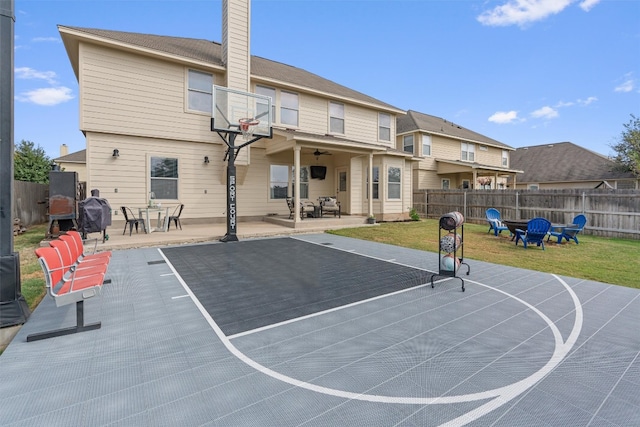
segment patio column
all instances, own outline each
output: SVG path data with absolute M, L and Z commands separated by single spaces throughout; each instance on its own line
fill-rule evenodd
M 368 157 L 368 196 L 369 194 L 368 203 L 368 215 L 369 217 L 373 215 L 373 192 L 372 194 L 373 188 L 373 153 L 370 153 Z
M 302 221 L 298 212 L 300 204 L 300 156 L 301 148 L 297 144 L 294 148 L 294 204 L 294 225 L 300 221 Z

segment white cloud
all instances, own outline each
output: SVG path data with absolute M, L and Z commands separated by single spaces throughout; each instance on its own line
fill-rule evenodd
M 600 0 L 585 0 L 580 3 L 579 7 L 585 11 L 585 12 L 589 12 L 594 6 L 600 2 Z
M 517 115 L 517 111 L 511 111 L 505 112 L 497 112 L 493 114 L 493 115 L 489 117 L 488 121 L 500 124 L 507 124 L 515 121 L 518 119 Z
M 56 73 L 52 71 L 38 71 L 28 67 L 19 67 L 14 70 L 16 78 L 21 79 L 35 79 L 44 80 L 51 84 L 56 84 Z
M 549 106 L 545 106 L 541 108 L 532 112 L 531 116 L 535 118 L 543 118 L 548 119 L 555 118 L 559 116 L 558 111 Z
M 36 37 L 31 40 L 34 42 L 51 42 L 58 43 L 62 41 L 58 38 L 54 37 Z
M 576 102 L 581 105 L 585 106 L 589 105 L 598 100 L 598 98 L 596 97 L 591 96 L 584 100 L 582 99 L 578 99 Z
M 44 106 L 52 106 L 69 101 L 74 98 L 71 89 L 66 87 L 60 86 L 62 87 L 43 88 L 25 92 L 15 97 L 17 101 L 31 103 Z
M 504 4 L 496 7 L 490 10 L 485 11 L 476 18 L 481 24 L 491 26 L 506 26 L 515 25 L 524 26 L 531 23 L 542 20 L 550 16 L 561 12 L 577 0 L 509 0 Z M 579 5 L 584 11 L 588 11 L 596 5 L 600 0 L 583 0 Z
M 633 79 L 629 78 L 619 85 L 614 88 L 615 93 L 616 92 L 621 92 L 625 93 L 633 91 L 634 87 L 635 87 L 635 83 Z

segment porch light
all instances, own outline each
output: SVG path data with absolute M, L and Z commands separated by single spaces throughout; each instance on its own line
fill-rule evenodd
M 114 149 L 113 152 L 112 157 L 119 157 L 119 151 L 118 149 Z

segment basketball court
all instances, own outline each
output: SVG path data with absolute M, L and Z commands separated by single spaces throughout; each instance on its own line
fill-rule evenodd
M 28 333 L 76 322 L 73 306 L 57 307 L 47 297 L 0 358 L 0 420 L 2 425 L 245 426 L 361 426 L 520 425 L 621 426 L 640 425 L 640 333 L 640 290 L 468 260 L 472 274 L 464 276 L 466 292 L 461 292 L 459 279 L 436 278 L 433 289 L 429 281 L 438 264 L 438 254 L 323 234 L 206 244 L 115 251 L 102 297 L 86 300 L 85 320 L 103 322 L 100 330 L 26 343 Z

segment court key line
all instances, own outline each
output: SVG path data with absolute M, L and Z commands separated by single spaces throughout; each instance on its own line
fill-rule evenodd
M 576 342 L 581 330 L 583 321 L 583 314 L 582 307 L 578 298 L 569 285 L 557 275 L 552 274 L 565 288 L 571 297 L 575 307 L 575 316 L 574 325 L 567 341 L 563 341 L 561 334 L 556 325 L 543 313 L 539 309 L 520 298 L 494 287 L 478 282 L 466 279 L 470 282 L 493 290 L 514 299 L 527 307 L 537 314 L 548 326 L 554 335 L 555 349 L 547 363 L 540 369 L 529 376 L 513 384 L 481 392 L 459 395 L 417 398 L 413 397 L 390 396 L 351 392 L 312 384 L 277 372 L 259 363 L 247 356 L 234 346 L 210 315 L 159 247 L 159 252 L 194 303 L 228 351 L 244 363 L 262 373 L 285 383 L 312 391 L 336 397 L 378 403 L 386 403 L 424 405 L 458 403 L 490 399 L 492 400 L 442 425 L 448 427 L 461 426 L 473 421 L 505 404 L 524 392 L 542 379 L 558 366 Z

